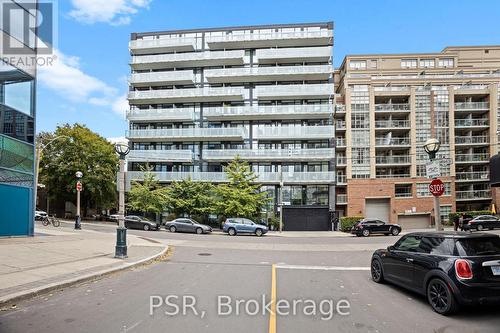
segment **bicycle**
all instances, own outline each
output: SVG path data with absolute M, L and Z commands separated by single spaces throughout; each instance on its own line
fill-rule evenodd
M 46 216 L 42 219 L 42 223 L 45 227 L 46 226 L 50 224 L 51 224 L 55 227 L 59 227 L 60 225 L 60 221 L 54 216 L 56 215 L 48 216 L 50 215 Z

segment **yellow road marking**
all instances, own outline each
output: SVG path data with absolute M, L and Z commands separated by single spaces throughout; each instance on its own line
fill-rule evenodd
M 269 320 L 269 333 L 276 333 L 276 266 L 274 263 L 272 266 L 272 279 L 271 284 L 272 282 L 271 293 L 271 310 Z

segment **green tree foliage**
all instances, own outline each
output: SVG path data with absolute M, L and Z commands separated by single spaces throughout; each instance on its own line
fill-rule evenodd
M 160 186 L 155 176 L 148 170 L 146 170 L 143 182 L 133 182 L 130 190 L 128 194 L 128 201 L 127 205 L 129 209 L 144 213 L 160 213 L 164 211 L 167 206 L 169 201 L 168 189 Z
M 211 183 L 201 182 L 195 182 L 188 178 L 182 181 L 174 182 L 168 187 L 169 205 L 170 210 L 178 216 L 185 214 L 189 216 L 204 216 L 214 212 L 215 211 L 214 207 L 215 195 L 214 187 Z
M 266 192 L 259 192 L 260 184 L 254 183 L 257 177 L 248 164 L 241 160 L 238 155 L 225 169 L 229 183 L 219 185 L 216 189 L 218 199 L 216 203 L 217 212 L 227 217 L 252 217 L 257 216 L 261 209 L 269 200 Z
M 75 184 L 76 180 L 75 175 L 76 171 L 81 171 L 84 175 L 82 181 L 84 189 L 81 193 L 82 207 L 85 213 L 87 208 L 91 207 L 100 208 L 109 208 L 115 206 L 116 200 L 116 173 L 118 169 L 118 158 L 114 150 L 114 146 L 104 138 L 93 132 L 83 125 L 77 124 L 72 125 L 66 124 L 57 128 L 54 133 L 42 133 L 38 136 L 37 140 L 42 146 L 57 136 L 65 136 L 71 139 L 59 139 L 54 141 L 43 150 L 40 163 L 40 177 L 39 182 L 46 185 L 51 198 L 60 201 L 74 201 L 76 194 Z

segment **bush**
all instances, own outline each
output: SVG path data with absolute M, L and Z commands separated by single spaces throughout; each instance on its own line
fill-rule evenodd
M 360 220 L 364 218 L 363 216 L 354 216 L 350 217 L 341 217 L 340 220 L 340 230 L 344 232 L 350 232 L 353 226 Z
M 464 212 L 460 212 L 450 213 L 449 216 L 449 222 L 452 226 L 454 223 L 454 222 L 459 220 L 461 214 L 463 213 L 467 215 L 474 217 L 481 215 L 492 215 L 492 212 L 490 211 L 466 211 Z

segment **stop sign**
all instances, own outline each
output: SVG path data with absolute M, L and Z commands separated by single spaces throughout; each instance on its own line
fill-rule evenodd
M 440 196 L 444 193 L 445 187 L 443 182 L 439 179 L 434 179 L 429 186 L 429 190 L 433 196 L 439 197 Z
M 82 191 L 82 183 L 78 181 L 76 184 L 76 187 L 77 191 Z

